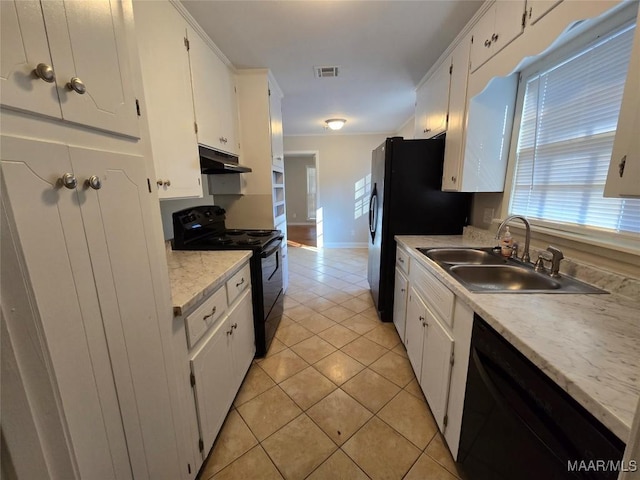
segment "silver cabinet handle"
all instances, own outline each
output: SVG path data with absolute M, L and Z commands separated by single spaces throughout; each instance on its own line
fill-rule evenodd
M 217 306 L 214 306 L 211 311 L 211 313 L 204 316 L 203 319 L 204 320 L 208 319 L 209 318 L 215 314 L 217 310 Z
M 399 262 L 402 263 L 404 263 L 404 258 L 400 257 L 402 258 L 399 258 Z
M 236 284 L 236 287 L 238 287 L 243 284 L 244 284 L 245 281 L 244 276 L 240 282 Z
M 158 179 L 156 182 L 157 186 L 159 186 L 159 187 L 163 185 L 163 181 L 162 179 Z
M 228 141 L 229 140 L 225 137 L 219 137 L 219 141 L 222 143 L 226 144 Z
M 91 188 L 95 190 L 97 190 L 101 189 L 102 185 L 102 183 L 100 177 L 96 175 L 92 175 L 86 180 L 85 181 L 85 187 L 87 188 Z
M 231 327 L 232 330 L 237 329 L 238 325 L 237 323 L 234 323 Z
M 163 184 L 163 185 L 169 187 L 167 186 L 171 186 L 171 181 L 169 180 L 165 180 Z
M 156 182 L 156 183 L 159 187 L 166 186 L 168 186 L 167 187 L 171 185 L 171 181 L 170 180 L 166 180 L 158 179 Z
M 429 128 L 425 128 L 423 131 L 423 133 L 428 133 L 432 130 Z
M 51 66 L 44 63 L 39 63 L 36 67 L 33 72 L 37 77 L 48 83 L 53 83 L 55 80 L 55 76 L 53 68 Z
M 618 165 L 618 169 L 620 178 L 622 178 L 624 174 L 625 167 L 627 158 L 627 155 L 624 155 L 621 159 L 620 163 Z
M 498 34 L 494 33 L 491 38 L 492 42 L 493 42 L 497 41 L 499 37 Z
M 66 86 L 69 90 L 72 90 L 81 95 L 86 93 L 86 87 L 82 80 L 77 77 L 72 77 Z
M 75 189 L 77 186 L 77 180 L 74 175 L 75 174 L 70 173 L 66 173 L 62 175 L 62 177 L 58 179 L 58 183 L 63 186 L 69 189 Z
M 486 41 L 485 39 L 484 46 L 486 47 L 490 47 L 491 43 L 491 41 L 487 39 Z

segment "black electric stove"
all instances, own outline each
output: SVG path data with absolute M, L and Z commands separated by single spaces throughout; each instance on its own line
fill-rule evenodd
M 172 244 L 173 250 L 252 250 L 253 254 L 250 260 L 252 296 L 257 357 L 264 356 L 272 340 L 283 313 L 283 276 L 281 261 L 281 247 L 283 236 L 281 230 L 226 229 L 225 224 L 225 210 L 220 206 L 196 206 L 173 213 L 174 238 Z

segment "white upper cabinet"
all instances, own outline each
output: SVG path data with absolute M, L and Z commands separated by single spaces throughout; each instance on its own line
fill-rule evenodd
M 277 88 L 277 90 L 273 89 L 269 85 L 269 105 L 270 125 L 271 139 L 272 161 L 273 165 L 284 168 L 284 147 L 282 121 L 282 108 L 281 110 L 282 96 Z
M 627 196 L 640 197 L 640 137 L 638 133 L 640 129 L 640 16 L 636 24 L 633 47 L 620 111 L 610 165 L 604 192 L 604 197 L 622 197 Z
M 508 1 L 496 1 L 479 20 L 473 29 L 473 38 L 470 55 L 471 59 L 471 72 L 475 71 L 522 33 L 524 28 L 525 0 L 512 0 Z
M 189 54 L 198 142 L 206 145 L 212 148 L 237 155 L 239 150 L 237 131 L 238 113 L 236 97 L 234 74 L 229 68 L 196 32 L 188 26 Z
M 1 68 L 2 104 L 17 109 L 63 119 L 67 121 L 138 138 L 138 123 L 127 48 L 123 7 L 122 3 L 99 0 L 90 2 L 52 1 L 41 2 L 27 1 L 2 1 L 2 59 Z M 40 72 L 40 77 L 35 74 L 36 70 Z
M 136 29 L 145 96 L 146 112 L 159 199 L 191 197 L 202 197 L 200 165 L 195 127 L 195 122 L 187 46 L 187 22 L 169 2 L 161 1 L 134 1 L 134 10 Z
M 415 130 L 415 138 L 431 138 L 444 132 L 447 130 L 447 123 L 449 96 L 451 65 L 450 59 L 446 59 L 421 87 L 417 90 L 416 99 Z
M 465 126 L 467 99 L 467 87 L 469 71 L 469 59 L 471 43 L 471 33 L 457 45 L 452 54 L 452 67 L 449 94 L 448 124 L 446 137 L 442 185 L 442 190 L 457 190 L 459 186 L 464 147 Z

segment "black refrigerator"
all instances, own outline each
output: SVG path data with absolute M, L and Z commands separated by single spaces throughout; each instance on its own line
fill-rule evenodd
M 392 321 L 395 274 L 396 243 L 393 236 L 406 234 L 410 235 L 461 234 L 470 217 L 471 193 L 441 192 L 444 156 L 444 139 L 406 140 L 399 136 L 388 139 L 372 152 L 371 183 L 371 193 L 369 211 L 369 241 L 368 280 L 375 305 L 382 321 Z

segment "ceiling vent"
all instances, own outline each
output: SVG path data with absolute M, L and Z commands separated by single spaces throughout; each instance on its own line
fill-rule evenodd
M 314 67 L 315 74 L 316 78 L 337 77 L 339 73 L 339 66 L 322 66 L 320 67 Z

